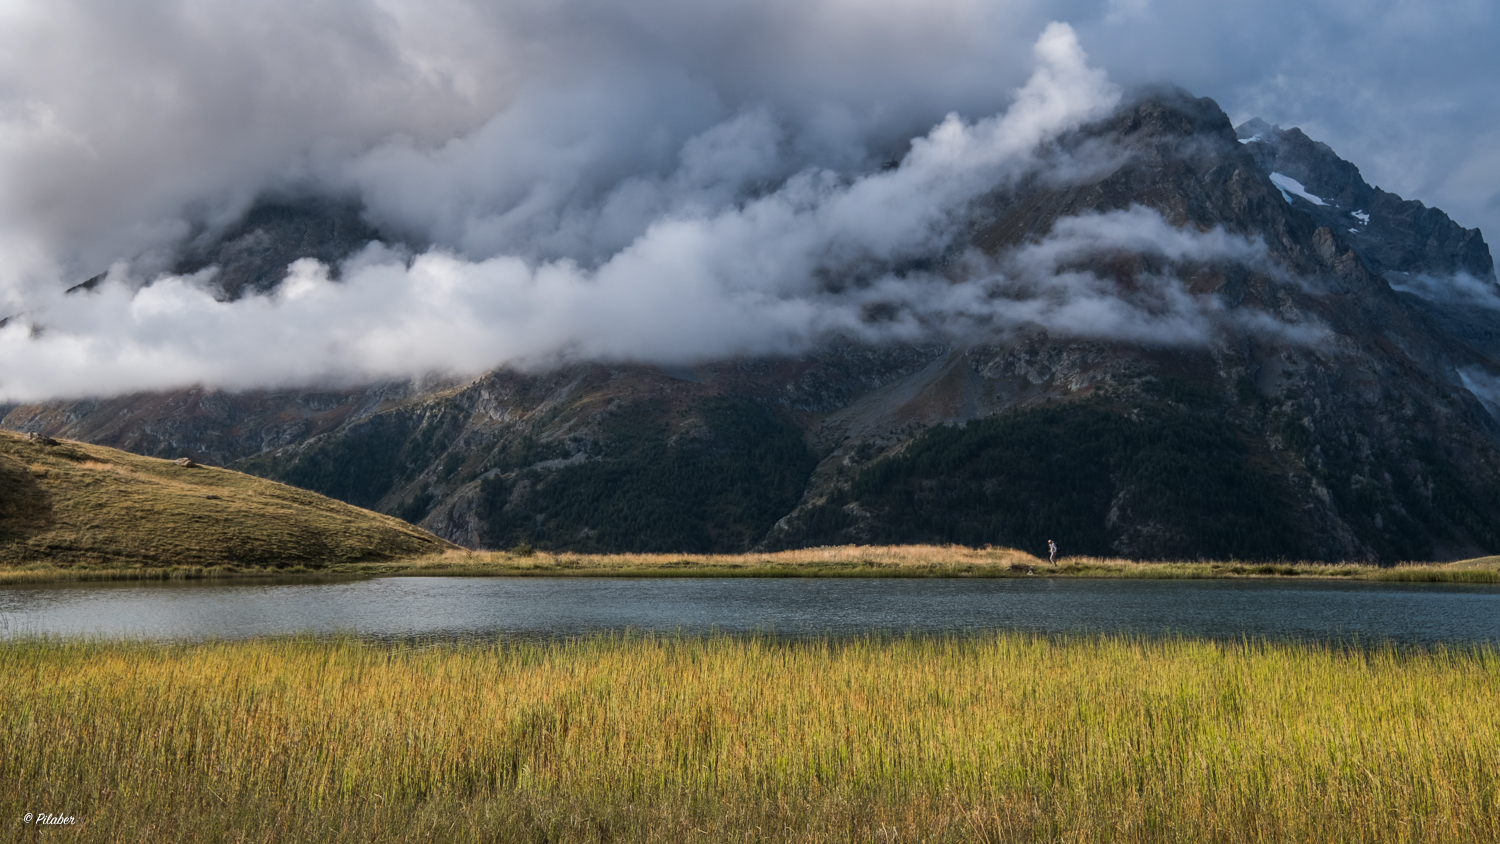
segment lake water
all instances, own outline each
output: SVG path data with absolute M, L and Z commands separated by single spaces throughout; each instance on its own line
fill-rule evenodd
M 646 579 L 393 577 L 329 583 L 186 583 L 75 584 L 0 588 L 0 638 L 33 634 L 167 639 L 238 638 L 299 634 L 346 634 L 375 639 L 469 639 L 551 637 L 603 631 L 766 633 L 795 637 L 876 633 L 973 633 L 1000 629 L 1060 633 L 1108 633 L 1391 643 L 1402 645 L 1500 643 L 1500 587 L 1267 580 L 1194 581 L 1019 579 Z

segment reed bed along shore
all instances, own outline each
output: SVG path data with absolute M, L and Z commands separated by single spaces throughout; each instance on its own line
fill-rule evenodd
M 1402 582 L 1500 583 L 1500 556 L 1449 563 L 1407 563 L 1388 567 L 1357 563 L 1206 561 L 1147 561 L 1077 556 L 1059 558 L 1056 564 L 1010 547 L 972 548 L 961 546 L 912 545 L 908 546 L 842 546 L 741 554 L 572 554 L 453 551 L 393 565 L 373 564 L 363 567 L 367 571 L 398 570 L 407 573 L 458 573 L 563 576 L 759 576 L 782 577 L 1112 577 L 1162 579 L 1203 579 L 1239 577 L 1314 577 Z
M 1060 558 L 1056 565 L 1014 548 L 914 545 L 910 546 L 842 546 L 747 554 L 586 554 L 550 553 L 530 550 L 499 552 L 451 551 L 442 554 L 315 567 L 152 566 L 55 566 L 40 564 L 0 569 L 0 585 L 76 581 L 352 577 L 395 575 L 474 576 L 689 577 L 1069 577 L 1165 579 L 1264 578 L 1330 578 L 1367 581 L 1500 584 L 1500 556 L 1447 563 L 1410 563 L 1386 567 L 1353 563 L 1209 561 L 1143 561 L 1075 556 Z
M 0 820 L 18 840 L 139 841 L 1097 841 L 1101 842 L 1500 841 L 1500 655 L 1492 649 L 1396 651 L 1271 644 L 1000 635 L 795 642 L 761 638 L 600 637 L 546 644 L 389 646 L 305 640 L 165 645 L 35 640 L 0 643 Z M 27 812 L 76 818 L 66 830 L 22 823 Z

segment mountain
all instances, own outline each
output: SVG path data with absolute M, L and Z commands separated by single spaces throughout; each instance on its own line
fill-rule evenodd
M 1279 182 L 1289 178 L 1304 189 L 1301 196 L 1283 191 L 1291 202 L 1322 226 L 1346 239 L 1370 268 L 1394 289 L 1405 294 L 1409 304 L 1433 317 L 1445 330 L 1491 357 L 1500 357 L 1500 320 L 1496 320 L 1495 271 L 1492 256 L 1479 230 L 1459 227 L 1444 212 L 1367 185 L 1354 165 L 1339 158 L 1327 145 L 1311 140 L 1299 128 L 1285 129 L 1254 119 L 1237 128 L 1237 134 L 1262 170 Z
M 267 198 L 255 204 L 240 221 L 221 232 L 204 231 L 193 237 L 172 270 L 178 274 L 192 274 L 209 267 L 219 268 L 213 281 L 222 299 L 236 299 L 250 293 L 263 293 L 274 289 L 285 275 L 287 265 L 301 258 L 314 258 L 333 267 L 370 241 L 383 239 L 381 233 L 363 220 L 357 202 L 323 197 Z
M 1439 210 L 1368 185 L 1354 165 L 1339 158 L 1326 144 L 1311 140 L 1299 128 L 1284 129 L 1254 118 L 1237 128 L 1237 136 L 1263 172 L 1282 175 L 1297 181 L 1314 198 L 1298 197 L 1287 199 L 1309 214 L 1315 222 L 1345 235 L 1373 271 L 1383 276 L 1419 274 L 1448 275 L 1464 272 L 1476 278 L 1494 278 L 1494 264 L 1481 232 L 1460 227 Z
M 201 389 L 0 409 L 2 426 L 228 465 L 405 518 L 461 545 L 496 548 L 521 543 L 586 551 L 727 551 L 858 542 L 952 542 L 1040 549 L 1054 537 L 1066 552 L 1158 558 L 1448 559 L 1500 552 L 1500 352 L 1494 326 L 1500 291 L 1485 240 L 1440 212 L 1367 185 L 1355 167 L 1300 132 L 1252 121 L 1236 129 L 1214 101 L 1153 89 L 1039 152 L 1060 167 L 996 187 L 965 212 L 968 237 L 928 261 L 954 285 L 970 284 L 974 254 L 999 263 L 1043 249 L 1080 220 L 1124 225 L 1164 219 L 1171 238 L 1251 247 L 1173 250 L 1140 238 L 1081 252 L 1062 267 L 1170 326 L 1180 287 L 1212 322 L 1199 342 L 1175 342 L 1141 334 L 1032 329 L 880 346 L 833 341 L 803 356 L 719 361 L 686 368 L 575 363 L 540 375 L 501 369 L 467 381 L 375 384 L 356 389 L 229 392 Z M 235 251 L 267 225 L 249 225 L 262 212 L 193 259 L 225 262 L 220 274 L 260 290 L 268 264 L 307 254 L 337 261 L 374 232 L 309 222 L 295 248 Z M 281 215 L 315 222 L 330 212 L 282 207 Z
M 411 525 L 303 490 L 234 472 L 193 463 L 144 457 L 96 445 L 22 436 L 0 432 L 0 565 L 108 566 L 227 566 L 320 568 L 328 564 L 412 557 L 449 550 L 454 546 Z

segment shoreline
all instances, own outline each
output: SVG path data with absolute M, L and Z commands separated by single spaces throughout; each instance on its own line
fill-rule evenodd
M 1064 557 L 1056 566 L 1014 549 L 973 549 L 957 546 L 843 546 L 771 553 L 730 555 L 688 554 L 571 554 L 451 551 L 440 555 L 391 560 L 331 564 L 323 567 L 129 566 L 30 566 L 0 570 L 0 587 L 112 581 L 156 581 L 179 582 L 214 580 L 306 582 L 397 576 L 464 577 L 741 578 L 985 578 L 1036 577 L 1106 579 L 1281 579 L 1419 583 L 1500 584 L 1500 556 L 1445 563 L 1406 563 L 1390 566 L 1348 563 L 1208 561 L 1139 561 L 1086 557 Z

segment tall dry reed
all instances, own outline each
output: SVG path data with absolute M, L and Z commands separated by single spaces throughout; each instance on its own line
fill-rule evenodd
M 769 639 L 602 637 L 548 644 L 390 646 L 305 640 L 169 645 L 20 641 L 0 645 L 0 821 L 24 841 L 57 831 L 21 823 L 25 812 L 74 815 L 71 840 L 650 841 L 680 840 L 917 841 L 1500 841 L 1500 656 L 1492 649 L 1405 652 L 1255 643 L 1048 638 L 1002 634 L 975 638 L 909 638 L 798 642 Z

